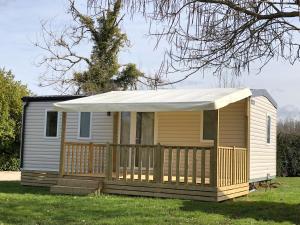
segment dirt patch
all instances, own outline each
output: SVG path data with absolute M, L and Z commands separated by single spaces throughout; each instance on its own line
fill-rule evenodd
M 0 181 L 20 181 L 21 177 L 21 172 L 17 171 L 0 171 Z

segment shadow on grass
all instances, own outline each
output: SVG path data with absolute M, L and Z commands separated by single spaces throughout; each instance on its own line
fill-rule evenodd
M 187 211 L 192 212 L 199 211 L 210 214 L 219 214 L 228 217 L 232 219 L 241 219 L 250 218 L 254 219 L 258 221 L 271 222 L 289 222 L 293 224 L 300 224 L 300 204 L 290 204 L 277 202 L 257 201 L 229 201 L 221 203 L 209 203 L 205 204 L 193 201 L 185 201 L 180 209 L 183 211 Z
M 49 194 L 49 188 L 47 187 L 38 187 L 26 186 L 22 186 L 19 181 L 0 181 L 0 195 L 1 193 L 18 194 L 27 194 L 25 193 L 32 194 L 37 194 L 44 195 Z

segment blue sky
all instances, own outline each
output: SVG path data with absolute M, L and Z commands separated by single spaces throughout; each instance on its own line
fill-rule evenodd
M 58 94 L 50 87 L 44 88 L 38 87 L 38 80 L 39 76 L 44 70 L 36 66 L 37 59 L 44 53 L 33 46 L 32 42 L 35 42 L 40 32 L 40 20 L 54 19 L 62 25 L 67 24 L 70 18 L 66 13 L 66 8 L 67 4 L 65 0 L 53 0 L 49 1 L 45 0 L 0 0 L 0 67 L 4 67 L 13 71 L 17 79 L 28 85 L 28 86 L 34 93 L 39 95 L 52 94 Z M 242 86 L 253 88 L 264 88 L 268 90 L 279 104 L 280 108 L 280 116 L 287 115 L 300 118 L 300 62 L 292 66 L 283 61 L 273 61 L 267 65 L 261 73 L 257 75 L 257 71 L 254 67 L 249 74 L 244 74 L 239 80 Z M 137 64 L 140 69 L 147 73 L 154 73 L 159 67 L 163 57 L 163 50 L 169 47 L 166 43 L 162 43 L 158 49 L 154 50 L 156 41 L 148 36 L 149 25 L 141 17 L 137 16 L 132 20 L 127 15 L 121 27 L 127 34 L 131 42 L 131 48 L 124 49 L 120 55 L 120 62 L 125 63 L 132 62 Z M 203 78 L 202 74 L 195 75 L 184 82 L 176 86 L 179 88 L 189 88 L 216 87 L 218 83 L 217 78 L 213 77 L 211 73 L 207 71 Z M 82 54 L 89 54 L 89 46 L 81 48 Z

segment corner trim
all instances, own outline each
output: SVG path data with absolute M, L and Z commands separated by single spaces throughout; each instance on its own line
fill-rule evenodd
M 29 104 L 29 102 L 27 101 L 25 101 L 23 106 L 22 123 L 21 136 L 20 153 L 20 169 L 23 169 L 24 150 L 24 144 L 25 132 L 26 116 L 26 110 Z

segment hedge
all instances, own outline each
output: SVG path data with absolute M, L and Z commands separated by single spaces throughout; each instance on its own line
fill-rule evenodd
M 0 171 L 18 171 L 20 167 L 20 160 L 18 156 L 16 155 L 14 155 L 0 154 Z
M 278 133 L 277 138 L 277 176 L 292 176 L 290 177 L 300 176 L 300 135 L 284 133 Z

